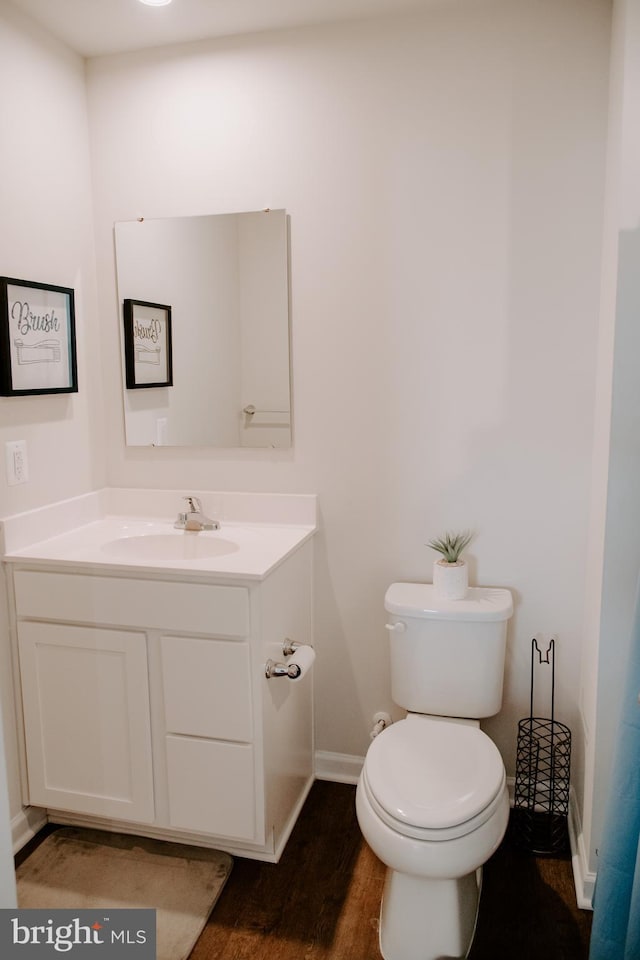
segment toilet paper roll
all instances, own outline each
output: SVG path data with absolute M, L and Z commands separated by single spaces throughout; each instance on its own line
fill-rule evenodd
M 302 679 L 311 667 L 315 659 L 315 651 L 310 645 L 301 645 L 295 651 L 293 655 L 288 661 L 287 665 L 289 669 L 295 665 L 300 669 L 296 676 L 289 675 L 291 680 L 295 682 Z

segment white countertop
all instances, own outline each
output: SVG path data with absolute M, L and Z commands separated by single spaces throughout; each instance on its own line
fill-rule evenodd
M 6 562 L 40 561 L 61 566 L 95 566 L 145 571 L 153 570 L 181 574 L 188 572 L 218 575 L 238 579 L 262 579 L 297 548 L 314 534 L 315 528 L 311 526 L 226 523 L 217 531 L 192 532 L 174 529 L 173 524 L 160 520 L 119 517 L 107 517 L 63 534 L 33 544 L 3 556 Z M 203 556 L 210 544 L 214 550 L 218 545 L 230 551 L 219 555 Z M 171 548 L 174 542 L 176 546 L 175 554 Z
M 296 522 L 272 522 L 273 503 L 267 521 L 220 519 L 220 530 L 195 532 L 175 529 L 173 520 L 137 514 L 133 516 L 110 513 L 95 516 L 95 504 L 67 502 L 53 507 L 54 515 L 50 518 L 40 512 L 7 518 L 2 522 L 5 544 L 4 561 L 10 564 L 36 563 L 59 567 L 89 567 L 95 572 L 154 572 L 182 576 L 186 574 L 227 579 L 262 580 L 316 532 L 315 513 L 311 511 L 308 497 L 303 499 L 302 510 L 288 511 Z M 244 497 L 244 502 L 255 512 L 254 502 L 262 503 L 259 499 Z M 282 503 L 276 499 L 278 521 L 283 510 Z M 228 502 L 236 503 L 236 495 L 225 495 Z M 37 529 L 42 529 L 43 539 L 37 539 Z M 290 497 L 295 509 L 297 497 Z

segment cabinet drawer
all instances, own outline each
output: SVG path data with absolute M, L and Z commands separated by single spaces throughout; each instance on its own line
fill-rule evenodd
M 161 656 L 166 728 L 167 732 L 228 740 L 249 742 L 252 738 L 252 718 L 250 656 L 248 643 L 242 641 L 197 639 L 166 636 L 161 638 Z
M 169 818 L 171 826 L 248 841 L 263 842 L 263 837 L 258 835 L 256 819 L 253 748 L 248 744 L 231 744 L 210 740 L 173 736 L 168 736 L 166 740 L 169 801 Z
M 97 623 L 108 625 L 179 631 L 183 633 L 203 633 L 222 636 L 243 637 L 249 635 L 249 614 L 248 591 L 245 587 L 160 581 L 115 577 L 100 577 L 78 574 L 64 574 L 19 570 L 14 575 L 17 617 Z

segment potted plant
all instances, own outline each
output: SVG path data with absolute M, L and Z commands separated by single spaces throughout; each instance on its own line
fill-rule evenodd
M 445 599 L 456 600 L 465 598 L 468 586 L 468 568 L 465 560 L 461 558 L 461 554 L 473 538 L 473 534 L 467 531 L 460 533 L 446 533 L 443 537 L 430 540 L 427 545 L 443 556 L 434 562 L 433 569 L 433 585 L 438 595 Z

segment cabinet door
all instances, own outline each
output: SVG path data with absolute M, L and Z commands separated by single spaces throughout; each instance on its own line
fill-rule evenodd
M 30 802 L 37 805 L 88 814 L 149 822 L 154 818 L 150 720 L 145 635 L 138 633 L 47 623 L 21 622 L 18 631 Z

